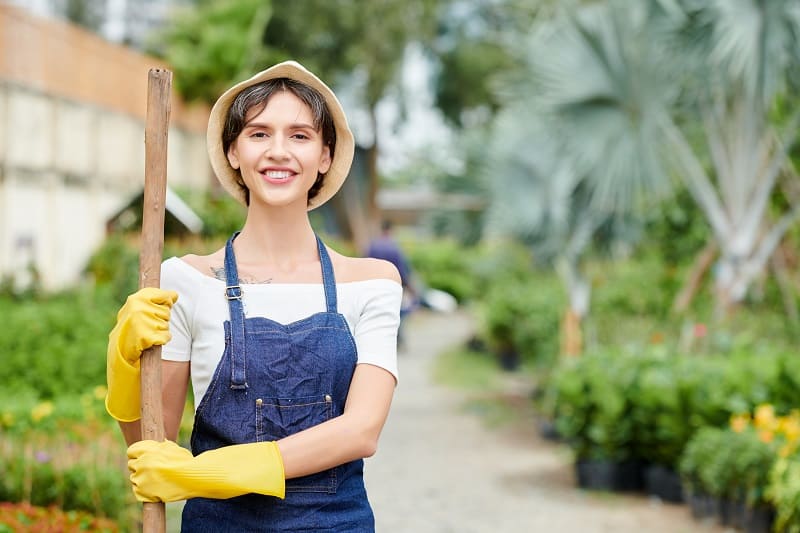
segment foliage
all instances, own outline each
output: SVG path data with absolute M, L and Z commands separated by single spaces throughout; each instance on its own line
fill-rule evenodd
M 558 433 L 569 443 L 578 460 L 589 459 L 600 459 L 618 461 L 633 459 L 633 448 L 634 429 L 630 415 L 631 402 L 627 394 L 633 385 L 638 370 L 626 360 L 607 354 L 597 354 L 592 357 L 566 360 L 551 378 L 548 399 Z
M 795 411 L 785 416 L 776 416 L 773 405 L 761 404 L 756 407 L 752 416 L 749 412 L 732 416 L 728 427 L 711 428 L 707 427 L 698 431 L 689 442 L 680 461 L 680 473 L 693 491 L 733 500 L 741 500 L 753 509 L 774 500 L 775 469 L 781 468 L 779 458 L 790 457 L 797 449 L 800 442 L 800 412 Z
M 800 533 L 800 456 L 785 458 L 780 458 L 770 473 L 769 480 L 768 497 L 775 507 L 776 511 L 775 530 L 787 533 Z
M 93 394 L 60 397 L 56 402 L 38 401 L 33 398 L 3 398 L 3 409 L 0 413 L 0 470 L 4 473 L 0 481 L 0 501 L 23 502 L 39 506 L 57 506 L 62 509 L 88 512 L 95 516 L 108 517 L 121 524 L 130 523 L 133 498 L 127 482 L 124 448 L 118 440 L 116 425 L 104 412 L 105 387 L 99 387 Z
M 72 393 L 81 393 L 105 382 L 105 356 L 108 333 L 113 325 L 116 311 L 120 304 L 106 291 L 94 291 L 78 289 L 35 300 L 16 301 L 6 297 L 0 297 L 0 315 L 6 318 L 0 331 L 0 379 L 5 393 L 12 394 L 24 391 L 33 391 L 42 398 L 49 399 Z
M 215 240 L 226 239 L 236 231 L 240 231 L 245 221 L 246 209 L 228 194 L 218 191 L 207 191 L 200 194 L 194 194 L 188 195 L 189 203 L 203 222 L 203 236 Z
M 91 276 L 96 284 L 108 287 L 115 300 L 122 302 L 130 294 L 136 291 L 138 287 L 139 271 L 139 252 L 133 237 L 120 233 L 114 233 L 109 235 L 98 249 L 90 257 L 86 270 Z
M 664 350 L 632 353 L 609 351 L 587 354 L 577 360 L 567 360 L 557 367 L 549 380 L 544 399 L 545 410 L 553 418 L 559 431 L 571 445 L 579 458 L 594 456 L 632 458 L 659 463 L 667 467 L 675 467 L 689 440 L 703 427 L 723 427 L 734 414 L 751 411 L 773 398 L 786 398 L 781 367 L 794 355 L 748 356 L 711 356 L 697 357 L 670 355 Z M 617 440 L 599 439 L 597 425 L 604 427 L 613 419 L 612 414 L 621 418 Z M 782 400 L 774 406 L 780 412 L 788 412 L 795 405 L 789 400 Z
M 225 0 L 220 2 L 203 1 L 196 5 L 176 11 L 169 28 L 153 43 L 156 53 L 165 56 L 175 71 L 175 88 L 188 100 L 200 100 L 212 102 L 235 80 L 243 76 L 264 60 L 264 52 L 259 46 L 264 27 L 272 12 L 272 3 L 261 0 Z
M 12 533 L 21 531 L 36 532 L 46 532 L 77 533 L 81 532 L 114 533 L 120 531 L 119 527 L 109 519 L 96 517 L 88 513 L 80 511 L 64 511 L 55 506 L 39 507 L 26 503 L 20 503 L 0 502 L 0 533 Z
M 560 311 L 563 307 L 563 293 L 557 284 L 547 283 L 542 276 L 531 276 L 524 280 L 516 280 L 512 278 L 502 278 L 490 285 L 486 293 L 481 296 L 480 315 L 481 328 L 488 344 L 498 354 L 508 351 L 516 352 L 524 360 L 534 362 L 541 366 L 550 366 L 558 354 L 558 335 Z
M 715 272 L 719 297 L 718 312 L 726 309 L 731 302 L 741 302 L 789 227 L 798 220 L 800 208 L 766 209 L 788 160 L 787 155 L 796 138 L 797 111 L 790 112 L 788 119 L 772 123 L 771 111 L 784 94 L 796 95 L 799 23 L 793 0 L 705 2 L 627 2 L 610 0 L 571 10 L 538 26 L 523 48 L 529 64 L 520 74 L 527 81 L 518 91 L 541 120 L 517 114 L 518 129 L 540 121 L 559 145 L 560 160 L 588 178 L 594 205 L 613 211 L 625 206 L 644 205 L 654 196 L 647 191 L 667 192 L 673 176 L 680 176 L 706 220 L 721 253 Z M 520 98 L 512 98 L 506 109 L 518 109 Z M 511 164 L 526 160 L 527 154 L 522 151 Z M 759 147 L 755 150 L 739 150 L 742 145 Z
M 472 298 L 477 292 L 475 281 L 470 269 L 471 252 L 452 240 L 439 240 L 428 242 L 415 242 L 403 243 L 414 272 L 427 287 L 444 291 L 450 293 L 460 302 L 465 302 Z

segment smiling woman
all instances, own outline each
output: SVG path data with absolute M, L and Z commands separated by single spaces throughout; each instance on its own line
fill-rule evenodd
M 141 501 L 189 500 L 183 510 L 182 531 L 240 531 L 373 531 L 374 519 L 363 482 L 363 458 L 375 453 L 397 380 L 396 345 L 402 289 L 397 269 L 387 261 L 346 257 L 329 249 L 314 233 L 307 212 L 333 197 L 347 176 L 354 152 L 353 138 L 338 100 L 325 84 L 297 63 L 285 62 L 270 68 L 224 92 L 211 111 L 207 140 L 212 166 L 221 183 L 248 211 L 243 228 L 231 236 L 225 247 L 211 254 L 169 258 L 162 266 L 162 290 L 142 290 L 129 297 L 109 338 L 107 410 L 119 421 L 129 446 L 128 455 L 134 492 Z M 197 401 L 190 453 L 173 442 L 138 441 L 139 359 L 142 350 L 161 343 L 165 430 L 169 439 L 176 439 L 189 383 Z
M 314 125 L 314 119 L 308 106 L 292 92 L 285 90 L 273 95 L 260 112 L 256 109 L 249 112 L 243 129 L 227 149 L 227 156 L 231 167 L 240 171 L 248 202 L 255 200 L 268 203 L 285 204 L 300 200 L 305 207 L 318 189 L 311 189 L 317 182 L 322 183 L 331 163 L 330 146 L 323 144 L 323 135 Z M 273 86 L 286 86 L 285 80 L 276 80 L 268 83 Z M 265 186 L 265 183 L 279 186 L 278 188 Z

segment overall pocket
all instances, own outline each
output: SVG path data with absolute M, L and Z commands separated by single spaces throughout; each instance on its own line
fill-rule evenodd
M 318 395 L 294 398 L 259 398 L 255 399 L 256 419 L 256 442 L 278 440 L 331 419 L 333 415 L 333 401 L 330 394 Z M 335 493 L 337 488 L 336 467 L 325 471 L 298 478 L 286 480 L 286 492 L 320 492 Z

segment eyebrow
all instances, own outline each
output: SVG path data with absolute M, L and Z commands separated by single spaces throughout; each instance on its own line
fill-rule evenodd
M 293 123 L 289 125 L 289 129 L 310 129 L 313 131 L 319 131 L 313 125 L 306 123 Z M 270 124 L 258 122 L 249 122 L 244 125 L 244 128 L 268 128 L 272 127 Z

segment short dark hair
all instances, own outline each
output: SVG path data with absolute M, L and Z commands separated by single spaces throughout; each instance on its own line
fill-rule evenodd
M 226 156 L 230 147 L 245 127 L 248 114 L 255 110 L 259 113 L 265 108 L 270 98 L 276 93 L 287 91 L 296 96 L 310 108 L 314 127 L 321 132 L 323 144 L 329 147 L 331 160 L 333 158 L 336 142 L 336 131 L 331 113 L 323 96 L 314 88 L 291 78 L 274 78 L 249 87 L 240 92 L 233 101 L 227 113 L 222 134 L 222 142 L 223 152 Z M 319 172 L 317 178 L 308 193 L 308 202 L 316 196 L 324 183 L 324 174 Z M 243 189 L 246 202 L 249 206 L 249 191 L 240 177 L 239 185 Z

